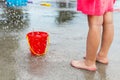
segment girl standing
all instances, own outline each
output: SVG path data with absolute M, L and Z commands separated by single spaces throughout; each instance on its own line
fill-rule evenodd
M 92 71 L 96 71 L 97 67 L 96 69 L 96 61 L 104 64 L 108 64 L 108 59 L 107 55 L 110 47 L 113 40 L 114 33 L 113 16 L 113 7 L 115 0 L 77 0 L 77 10 L 82 12 L 82 13 L 87 15 L 89 29 L 87 37 L 86 46 L 86 55 L 84 60 L 75 60 L 71 61 L 71 64 L 73 67 L 87 70 Z M 98 52 L 98 48 L 100 44 L 101 41 L 101 44 L 100 49 Z M 102 32 L 102 37 L 101 34 L 101 30 Z

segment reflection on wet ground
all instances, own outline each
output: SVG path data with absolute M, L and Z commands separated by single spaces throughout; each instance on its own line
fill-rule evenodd
M 61 24 L 62 23 L 66 22 L 73 19 L 75 12 L 71 11 L 58 11 L 58 15 L 59 14 L 57 18 L 57 22 Z M 73 3 L 68 3 L 68 5 L 64 2 L 59 2 L 58 6 L 60 7 L 58 8 L 69 8 L 73 7 L 72 4 Z
M 97 63 L 98 70 L 95 72 L 90 72 L 82 70 L 77 70 L 70 66 L 69 62 L 73 59 L 82 59 L 84 55 L 85 47 L 85 43 L 88 27 L 87 28 L 87 23 L 86 16 L 76 11 L 75 12 L 76 3 L 75 1 L 71 1 L 66 3 L 65 1 L 47 1 L 53 5 L 51 7 L 39 6 L 42 1 L 38 0 L 36 0 L 26 6 L 22 7 L 20 7 L 10 8 L 6 6 L 4 2 L 0 2 L 0 55 L 0 66 L 0 76 L 0 80 L 57 80 L 109 80 L 119 80 L 120 76 L 119 75 L 120 68 L 119 60 L 120 62 L 119 50 L 120 46 L 118 45 L 120 42 L 120 38 L 118 37 L 120 33 L 118 30 L 119 30 L 119 23 L 120 19 L 117 17 L 120 17 L 120 13 L 118 12 L 114 12 L 115 32 L 115 38 L 110 51 L 109 54 L 110 64 L 108 65 L 104 65 Z M 31 56 L 29 49 L 29 47 L 26 40 L 26 34 L 31 31 L 45 31 L 49 33 L 50 37 L 50 43 L 49 45 L 47 54 L 44 56 L 34 57 L 36 56 Z

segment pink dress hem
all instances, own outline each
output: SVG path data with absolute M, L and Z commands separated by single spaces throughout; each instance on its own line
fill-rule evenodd
M 113 7 L 115 2 L 115 0 L 77 0 L 77 11 L 81 11 L 83 13 L 87 15 L 94 15 L 98 16 L 102 15 L 107 12 L 112 12 L 113 11 Z

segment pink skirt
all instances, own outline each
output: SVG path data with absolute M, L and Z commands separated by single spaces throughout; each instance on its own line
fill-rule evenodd
M 113 11 L 113 8 L 115 0 L 77 0 L 77 11 L 80 11 L 85 14 L 90 15 L 94 15 L 98 16 L 102 15 L 106 12 L 107 12 L 111 11 L 109 12 Z

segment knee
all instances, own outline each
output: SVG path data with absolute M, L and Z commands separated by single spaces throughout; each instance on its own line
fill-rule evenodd
M 103 22 L 104 21 L 98 20 L 96 20 L 91 22 L 90 21 L 89 26 L 92 28 L 100 28 L 102 26 Z
M 113 20 L 108 20 L 110 21 L 104 21 L 103 24 L 106 25 L 113 25 Z
M 100 27 L 103 23 L 103 16 L 88 16 L 88 22 L 90 27 Z
M 103 19 L 103 24 L 104 24 L 108 25 L 113 24 L 113 16 L 112 12 L 108 12 L 104 14 Z
M 92 23 L 88 26 L 90 26 L 90 28 L 95 28 L 93 29 L 98 28 L 99 29 L 102 25 L 102 23 L 98 22 L 94 22 L 96 23 Z

